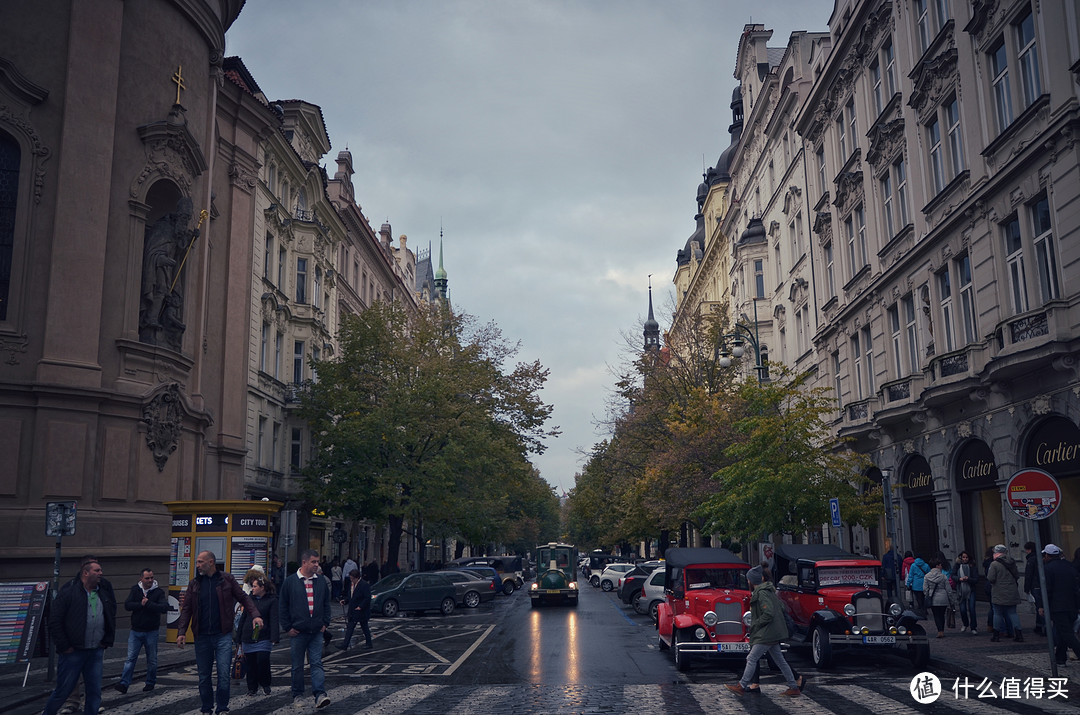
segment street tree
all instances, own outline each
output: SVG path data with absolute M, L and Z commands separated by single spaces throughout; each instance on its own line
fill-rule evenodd
M 864 475 L 869 464 L 865 456 L 853 451 L 835 437 L 829 423 L 837 408 L 830 389 L 809 387 L 807 374 L 797 375 L 774 363 L 770 368 L 774 379 L 759 385 L 756 380 L 746 380 L 737 391 L 743 407 L 733 425 L 736 438 L 723 452 L 727 463 L 715 472 L 716 489 L 699 510 L 709 529 L 746 541 L 760 539 L 763 534 L 800 533 L 817 529 L 829 519 L 829 498 L 838 497 L 847 522 L 870 527 L 881 514 L 881 490 Z
M 303 394 L 301 414 L 311 427 L 315 454 L 303 471 L 304 494 L 327 511 L 389 523 L 389 554 L 395 554 L 406 518 L 413 524 L 416 539 L 423 541 L 422 525 L 427 518 L 444 527 L 466 528 L 472 518 L 486 519 L 496 528 L 500 504 L 477 513 L 465 507 L 462 495 L 477 497 L 476 483 L 525 469 L 528 455 L 543 453 L 544 439 L 559 432 L 546 426 L 552 409 L 538 397 L 549 372 L 539 362 L 519 363 L 504 371 L 519 347 L 506 342 L 495 324 L 478 325 L 470 315 L 454 312 L 442 304 L 412 312 L 395 303 L 377 303 L 358 315 L 343 318 L 339 338 L 340 352 L 332 358 L 314 363 L 317 378 Z

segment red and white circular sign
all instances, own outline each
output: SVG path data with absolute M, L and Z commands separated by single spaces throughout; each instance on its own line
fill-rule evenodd
M 1018 516 L 1031 520 L 1041 520 L 1050 517 L 1057 509 L 1061 501 L 1061 491 L 1057 480 L 1050 474 L 1041 469 L 1022 469 L 1013 475 L 1006 486 L 1006 498 L 1009 505 Z

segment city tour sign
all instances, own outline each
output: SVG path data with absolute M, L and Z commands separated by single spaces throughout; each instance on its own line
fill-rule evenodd
M 1019 471 L 1012 476 L 1006 487 L 1006 498 L 1009 505 L 1017 515 L 1023 518 L 1036 521 L 1048 518 L 1057 510 L 1061 501 L 1061 489 L 1056 479 L 1049 473 L 1040 469 L 1028 468 Z

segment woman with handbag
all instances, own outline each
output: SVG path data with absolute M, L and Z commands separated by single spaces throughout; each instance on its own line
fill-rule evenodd
M 946 620 L 946 610 L 954 604 L 956 598 L 955 593 L 949 579 L 942 570 L 942 563 L 940 558 L 935 556 L 931 559 L 929 572 L 924 576 L 924 594 L 927 604 L 932 611 L 937 629 L 937 638 L 943 638 Z
M 272 581 L 264 573 L 252 581 L 252 598 L 266 625 L 260 629 L 254 626 L 246 614 L 242 615 L 240 628 L 237 629 L 242 655 L 246 662 L 246 677 L 249 697 L 256 695 L 260 686 L 265 694 L 270 695 L 271 678 L 270 659 L 272 646 L 279 642 L 279 620 L 277 599 Z

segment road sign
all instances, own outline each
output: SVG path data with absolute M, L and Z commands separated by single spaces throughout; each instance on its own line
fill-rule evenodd
M 1006 498 L 1009 505 L 1019 517 L 1031 520 L 1043 520 L 1054 514 L 1061 502 L 1061 491 L 1057 480 L 1051 475 L 1043 470 L 1030 468 L 1021 470 L 1014 474 L 1009 481 L 1006 488 Z
M 46 535 L 55 537 L 75 535 L 77 505 L 76 501 L 63 501 L 61 502 L 48 502 L 46 506 Z
M 840 507 L 838 498 L 830 498 L 830 506 L 831 522 L 832 526 L 838 528 L 842 525 L 840 513 Z

